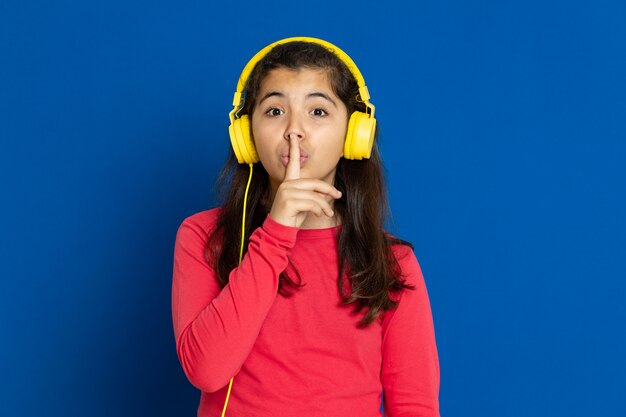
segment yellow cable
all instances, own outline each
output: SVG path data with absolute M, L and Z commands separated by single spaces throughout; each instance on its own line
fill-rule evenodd
M 221 416 L 222 417 L 226 416 L 225 415 L 226 409 L 228 402 L 231 390 L 234 377 L 233 376 L 230 380 L 230 381 L 223 409 Z
M 242 221 L 241 240 L 239 260 L 241 264 L 243 251 L 245 234 L 245 220 L 246 216 L 247 198 L 248 193 L 252 178 L 253 169 L 253 165 L 251 162 L 249 165 L 250 169 L 250 173 L 245 192 L 244 198 L 243 217 Z
M 253 168 L 253 164 L 249 163 L 250 172 L 249 177 L 246 188 L 244 196 L 244 203 L 242 221 L 241 241 L 239 259 L 239 264 L 241 263 L 242 259 L 244 243 L 245 235 L 245 225 L 247 201 L 247 197 L 252 178 Z M 230 380 L 228 389 L 221 417 L 224 417 L 228 403 L 233 382 L 234 376 Z

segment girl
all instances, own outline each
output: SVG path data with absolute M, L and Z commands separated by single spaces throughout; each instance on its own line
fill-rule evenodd
M 439 364 L 429 300 L 422 274 L 410 244 L 386 234 L 383 229 L 387 208 L 386 191 L 379 154 L 374 140 L 377 133 L 373 109 L 362 76 L 350 58 L 333 45 L 315 38 L 291 38 L 276 42 L 259 52 L 243 70 L 235 97 L 230 130 L 233 150 L 219 180 L 226 195 L 221 207 L 191 215 L 180 225 L 175 244 L 172 305 L 177 354 L 189 381 L 202 391 L 198 416 L 380 416 L 383 391 L 386 416 L 438 416 Z

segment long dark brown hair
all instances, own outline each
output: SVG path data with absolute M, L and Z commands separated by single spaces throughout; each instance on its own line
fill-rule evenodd
M 349 160 L 341 158 L 337 166 L 334 184 L 342 193 L 342 198 L 335 201 L 334 210 L 342 221 L 342 227 L 338 237 L 339 273 L 337 279 L 338 290 L 343 304 L 354 304 L 354 311 L 359 312 L 366 307 L 367 312 L 357 326 L 364 327 L 375 321 L 383 311 L 397 308 L 397 302 L 390 296 L 403 288 L 415 289 L 402 280 L 400 268 L 391 248 L 392 244 L 404 244 L 414 248 L 410 243 L 392 237 L 384 232 L 384 222 L 388 215 L 388 203 L 382 164 L 375 141 L 370 160 Z M 357 83 L 345 64 L 335 55 L 324 47 L 315 43 L 298 41 L 286 43 L 276 46 L 257 64 L 252 72 L 246 88 L 244 105 L 240 113 L 252 115 L 261 82 L 270 71 L 277 68 L 299 69 L 304 68 L 327 70 L 332 89 L 347 107 L 348 115 L 355 111 L 365 112 L 367 106 L 359 99 Z M 217 186 L 223 201 L 216 226 L 211 233 L 206 248 L 206 259 L 216 271 L 220 285 L 224 287 L 228 282 L 230 272 L 238 265 L 244 196 L 250 169 L 244 164 L 238 164 L 232 149 L 229 157 L 217 181 Z M 255 164 L 252 181 L 248 196 L 245 231 L 244 251 L 252 231 L 262 225 L 271 207 L 269 177 L 262 164 Z M 280 275 L 279 292 L 282 296 L 289 297 L 303 284 L 295 267 L 289 262 L 287 269 Z M 347 278 L 352 292 L 347 294 L 344 286 Z

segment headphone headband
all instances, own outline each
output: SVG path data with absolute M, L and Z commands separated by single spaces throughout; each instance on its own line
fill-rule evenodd
M 354 62 L 347 54 L 338 47 L 328 42 L 321 39 L 310 37 L 290 37 L 274 42 L 257 52 L 245 66 L 239 77 L 236 91 L 233 98 L 233 109 L 229 115 L 232 124 L 235 113 L 241 105 L 243 93 L 251 73 L 258 62 L 262 60 L 275 46 L 286 43 L 298 41 L 318 44 L 324 47 L 338 58 L 344 63 L 355 79 L 359 88 L 359 94 L 360 98 L 370 111 L 370 117 L 374 117 L 375 107 L 369 102 L 370 96 L 366 85 L 363 76 Z

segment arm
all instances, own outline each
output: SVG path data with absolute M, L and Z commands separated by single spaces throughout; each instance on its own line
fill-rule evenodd
M 403 246 L 396 252 L 402 252 L 398 257 L 406 282 L 415 286 L 415 290 L 403 290 L 396 310 L 388 311 L 383 318 L 383 361 L 381 376 L 384 392 L 385 415 L 389 417 L 439 417 L 439 404 L 438 399 L 440 380 L 440 371 L 431 310 L 428 296 L 421 270 L 413 252 L 408 248 Z
M 288 251 L 295 244 L 297 229 L 284 226 L 275 222 L 268 216 L 263 225 L 252 233 L 249 241 L 248 250 L 240 265 L 230 273 L 229 282 L 222 290 L 218 284 L 215 272 L 208 264 L 204 257 L 204 250 L 208 235 L 196 216 L 192 216 L 184 221 L 178 229 L 175 246 L 172 291 L 172 310 L 177 354 L 186 375 L 192 384 L 203 391 L 214 392 L 224 387 L 233 376 L 237 374 L 252 348 L 267 314 L 277 294 L 280 273 L 286 268 Z

